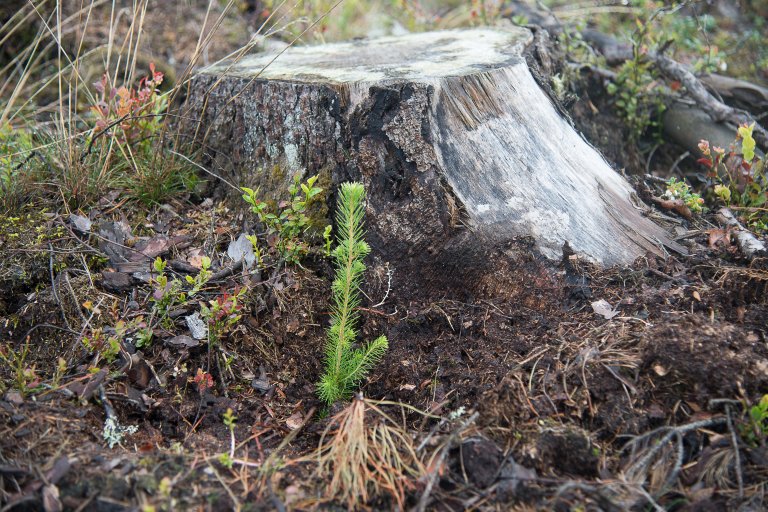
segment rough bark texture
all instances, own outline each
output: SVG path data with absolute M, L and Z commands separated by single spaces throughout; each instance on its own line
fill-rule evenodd
M 524 28 L 505 31 L 483 29 L 432 33 L 311 48 L 292 48 L 272 63 L 272 57 L 254 57 L 234 65 L 210 69 L 198 76 L 193 83 L 187 109 L 188 129 L 202 142 L 214 170 L 223 170 L 240 186 L 258 186 L 267 197 L 275 197 L 288 186 L 294 173 L 321 174 L 328 188 L 346 179 L 362 179 L 368 191 L 368 230 L 375 251 L 380 257 L 406 265 L 426 265 L 446 273 L 463 272 L 481 260 L 489 247 L 498 247 L 517 237 L 531 237 L 544 257 L 558 259 L 564 242 L 600 264 L 626 264 L 649 251 L 661 254 L 665 247 L 684 253 L 684 249 L 669 239 L 667 232 L 646 218 L 628 183 L 562 118 L 532 76 L 522 55 L 533 38 Z

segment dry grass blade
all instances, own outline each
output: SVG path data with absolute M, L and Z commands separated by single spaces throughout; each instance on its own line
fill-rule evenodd
M 683 437 L 686 433 L 700 429 L 724 424 L 727 418 L 717 417 L 678 426 L 662 427 L 637 437 L 628 443 L 624 449 L 630 451 L 630 456 L 622 472 L 625 476 L 627 482 L 648 487 L 649 492 L 655 496 L 661 496 L 675 484 L 682 468 L 684 461 Z
M 342 499 L 352 510 L 359 504 L 367 502 L 370 496 L 388 495 L 403 510 L 406 492 L 425 474 L 425 468 L 416 453 L 411 436 L 372 402 L 359 397 L 332 418 L 321 439 L 320 445 L 316 453 L 318 464 L 317 473 L 321 476 L 331 475 L 327 496 Z

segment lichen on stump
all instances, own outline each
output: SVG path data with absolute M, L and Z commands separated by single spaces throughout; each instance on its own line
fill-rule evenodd
M 210 165 L 245 186 L 259 186 L 267 196 L 285 189 L 294 173 L 328 172 L 334 185 L 349 179 L 362 180 L 368 191 L 368 223 L 374 254 L 402 263 L 443 265 L 452 272 L 474 262 L 470 255 L 518 237 L 532 237 L 538 251 L 550 259 L 559 259 L 564 242 L 598 264 L 626 264 L 649 251 L 660 255 L 667 249 L 684 252 L 661 227 L 646 218 L 629 184 L 562 118 L 529 69 L 524 55 L 533 38 L 526 28 L 443 31 L 319 46 L 292 47 L 280 55 L 257 55 L 204 70 L 193 81 L 186 114 L 188 128 L 203 145 Z M 270 171 L 276 166 L 287 171 L 281 174 Z

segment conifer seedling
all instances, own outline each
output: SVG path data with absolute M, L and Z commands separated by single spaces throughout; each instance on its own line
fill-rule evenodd
M 378 361 L 382 358 L 388 347 L 387 338 L 383 335 L 368 344 L 358 347 L 354 346 L 357 335 L 356 326 L 359 315 L 358 310 L 360 303 L 360 288 L 365 267 L 363 260 L 371 251 L 364 239 L 364 211 L 365 191 L 362 183 L 346 182 L 340 186 L 336 216 L 337 232 L 336 236 L 337 246 L 331 254 L 335 267 L 335 276 L 332 286 L 331 325 L 328 330 L 325 351 L 325 371 L 318 385 L 318 395 L 329 405 L 337 401 L 351 398 L 355 388 Z

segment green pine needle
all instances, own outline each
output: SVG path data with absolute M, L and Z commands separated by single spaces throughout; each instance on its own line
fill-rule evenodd
M 332 253 L 336 269 L 332 289 L 331 326 L 327 333 L 327 343 L 325 349 L 325 372 L 318 384 L 318 393 L 321 399 L 330 405 L 336 401 L 350 398 L 357 386 L 384 355 L 388 347 L 386 336 L 381 336 L 363 347 L 357 348 L 353 346 L 357 337 L 356 324 L 359 316 L 357 310 L 360 304 L 360 288 L 365 268 L 364 259 L 370 252 L 370 248 L 364 240 L 364 206 L 365 192 L 362 184 L 353 182 L 341 184 L 337 207 L 336 219 L 337 229 L 337 246 Z

